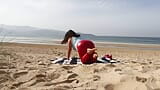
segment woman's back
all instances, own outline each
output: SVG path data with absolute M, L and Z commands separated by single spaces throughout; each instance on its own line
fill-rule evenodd
M 80 37 L 72 37 L 72 48 L 77 51 L 77 44 L 83 39 Z

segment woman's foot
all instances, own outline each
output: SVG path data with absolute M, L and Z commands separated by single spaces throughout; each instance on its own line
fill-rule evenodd
M 87 51 L 88 54 L 92 54 L 98 49 L 94 48 L 91 48 L 93 49 L 88 48 Z
M 97 59 L 98 58 L 98 54 L 96 53 L 94 54 L 93 55 L 93 59 Z

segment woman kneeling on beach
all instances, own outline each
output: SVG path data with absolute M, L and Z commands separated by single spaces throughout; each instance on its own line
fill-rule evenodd
M 90 64 L 96 62 L 97 60 L 98 55 L 97 54 L 95 51 L 97 50 L 95 47 L 94 43 L 92 41 L 88 40 L 82 40 L 80 36 L 80 34 L 76 33 L 72 30 L 70 30 L 67 32 L 66 33 L 64 37 L 64 40 L 60 43 L 62 44 L 66 44 L 66 43 L 68 44 L 68 48 L 67 59 L 69 60 L 72 48 L 77 51 L 78 51 L 78 53 L 82 63 L 85 64 Z

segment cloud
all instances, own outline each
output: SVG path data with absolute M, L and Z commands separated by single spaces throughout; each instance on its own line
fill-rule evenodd
M 0 23 L 2 24 L 23 25 L 27 25 L 46 28 L 50 28 L 62 30 L 74 29 L 80 32 L 88 33 L 92 33 L 100 35 L 138 35 L 137 31 L 142 32 L 142 34 L 145 30 L 149 30 L 145 33 L 150 33 L 151 28 L 155 33 L 152 33 L 152 36 L 160 32 L 157 31 L 160 30 L 160 5 L 159 7 L 160 1 L 158 0 L 124 0 L 0 0 Z M 149 35 L 144 33 L 143 35 Z

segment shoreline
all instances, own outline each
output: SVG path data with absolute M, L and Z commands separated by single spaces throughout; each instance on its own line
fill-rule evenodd
M 148 44 L 138 44 L 124 43 L 116 43 L 112 42 L 114 43 L 110 42 L 95 42 L 96 47 L 105 48 L 118 48 L 127 49 L 131 49 L 146 50 L 158 50 L 159 52 L 160 48 L 160 45 Z M 51 43 L 25 43 L 21 42 L 23 43 L 19 42 L 1 42 L 4 44 L 9 44 L 24 45 L 34 45 L 49 46 L 67 46 L 64 44 L 60 44 L 60 41 L 59 40 L 55 40 Z
M 11 43 L 9 42 L 14 43 L 19 43 L 34 44 L 44 44 L 49 45 L 47 44 L 51 45 L 56 44 L 60 44 L 61 39 L 43 38 L 33 37 L 35 38 L 29 37 L 0 37 L 2 38 L 1 42 L 6 42 Z M 155 46 L 160 46 L 160 44 L 145 43 L 141 42 L 143 43 L 138 43 L 124 42 L 116 42 L 112 41 L 114 42 L 110 41 L 112 42 L 108 41 L 97 41 L 91 40 L 94 42 L 98 44 L 112 44 L 119 45 L 117 44 L 122 45 L 140 45 L 145 46 L 143 45 L 148 46 L 152 46 L 150 45 Z
M 147 45 L 151 46 L 149 45 L 156 46 L 160 46 L 160 44 L 150 44 L 138 43 L 130 43 L 118 42 L 111 42 L 105 41 L 107 42 L 103 41 L 94 41 L 95 43 L 104 44 L 117 44 L 130 45 L 144 45 L 149 46 Z

